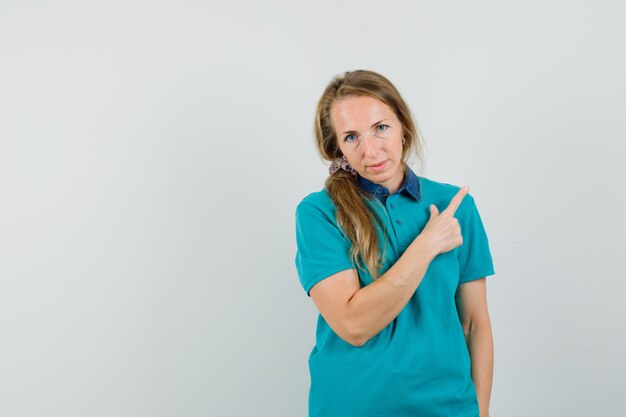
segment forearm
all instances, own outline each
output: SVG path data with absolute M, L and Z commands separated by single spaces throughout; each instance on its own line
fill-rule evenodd
M 489 407 L 493 376 L 493 340 L 490 322 L 488 316 L 478 323 L 470 325 L 470 329 L 466 337 L 471 360 L 471 372 L 473 381 L 475 385 L 480 411 L 480 416 L 485 417 L 489 416 Z
M 356 340 L 362 345 L 377 334 L 396 318 L 408 302 L 421 282 L 430 263 L 434 257 L 418 236 L 392 267 L 385 273 L 372 283 L 358 290 L 349 301 L 347 307 L 347 315 Z

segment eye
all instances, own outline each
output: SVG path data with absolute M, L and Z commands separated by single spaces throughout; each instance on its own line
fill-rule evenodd
M 356 135 L 352 134 L 348 135 L 347 135 L 344 140 L 347 142 L 352 142 L 357 139 Z
M 385 124 L 381 124 L 376 127 L 376 128 L 379 132 L 383 132 L 387 130 L 389 127 L 389 126 Z

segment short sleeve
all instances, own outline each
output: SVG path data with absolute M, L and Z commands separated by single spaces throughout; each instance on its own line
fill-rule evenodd
M 487 235 L 473 197 L 468 194 L 464 199 L 456 214 L 460 224 L 463 243 L 459 248 L 458 254 L 459 270 L 459 285 L 476 279 L 495 274 L 494 268 Z
M 311 288 L 321 280 L 339 271 L 355 268 L 354 264 L 351 262 L 349 253 L 351 245 L 349 240 L 337 225 L 331 212 L 306 202 L 301 202 L 296 209 L 296 236 L 297 250 L 295 262 L 300 282 L 309 297 Z

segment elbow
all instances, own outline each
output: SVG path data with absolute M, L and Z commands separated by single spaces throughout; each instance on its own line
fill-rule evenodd
M 363 346 L 368 342 L 364 338 L 360 338 L 352 336 L 353 337 L 346 337 L 342 339 L 352 346 L 358 348 Z
M 466 320 L 461 323 L 462 325 L 463 332 L 466 340 L 468 339 L 473 329 L 473 321 L 471 320 Z
M 352 324 L 347 325 L 345 329 L 345 333 L 346 337 L 344 339 L 345 341 L 355 347 L 362 347 L 368 342 L 369 338 L 361 328 L 352 323 Z
M 362 322 L 352 315 L 350 311 L 346 309 L 340 317 L 336 317 L 334 321 L 329 324 L 337 336 L 347 343 L 354 347 L 361 347 L 365 345 L 372 336 L 368 334 L 368 329 Z
M 336 335 L 344 341 L 354 347 L 362 347 L 368 340 L 360 334 L 352 331 L 351 329 L 345 327 L 340 331 L 335 331 Z
M 360 347 L 364 346 L 367 342 L 368 341 L 364 338 L 360 337 L 354 337 L 354 336 L 347 342 L 350 344 L 354 347 Z
M 359 327 L 355 325 L 356 324 L 344 317 L 342 320 L 336 320 L 329 324 L 334 333 L 341 339 L 345 342 L 355 347 L 361 347 L 369 340 L 364 334 Z
M 468 340 L 474 335 L 479 333 L 482 334 L 486 331 L 490 331 L 490 321 L 488 316 L 478 316 L 463 322 L 462 323 L 462 327 L 466 340 Z

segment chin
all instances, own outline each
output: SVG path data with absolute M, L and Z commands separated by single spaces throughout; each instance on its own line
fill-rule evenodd
M 387 182 L 388 181 L 393 177 L 387 173 L 382 173 L 380 174 L 376 174 L 370 175 L 370 178 L 366 177 L 369 180 L 378 184 L 382 184 Z

